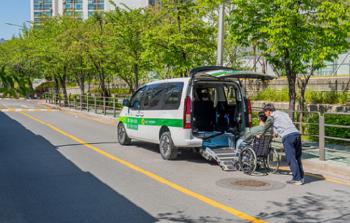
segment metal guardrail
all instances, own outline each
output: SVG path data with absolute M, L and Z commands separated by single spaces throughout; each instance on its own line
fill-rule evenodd
M 77 95 L 69 96 L 68 99 L 67 104 L 65 104 L 64 99 L 62 95 L 58 95 L 46 93 L 45 95 L 44 93 L 45 101 L 48 103 L 70 108 L 83 111 L 84 110 L 88 112 L 93 112 L 97 114 L 109 115 L 113 115 L 113 117 L 117 117 L 117 111 L 121 110 L 122 106 L 122 98 L 112 97 L 106 97 L 90 95 Z
M 303 118 L 310 118 L 310 114 L 316 116 L 314 119 L 318 120 L 318 122 L 309 122 L 301 120 L 293 122 L 299 129 L 303 136 L 318 138 L 318 155 L 320 160 L 325 161 L 326 159 L 326 152 L 336 152 L 340 154 L 344 154 L 346 158 L 350 158 L 350 148 L 349 144 L 350 140 L 349 138 L 335 137 L 330 135 L 326 135 L 326 128 L 346 129 L 350 129 L 350 126 L 346 125 L 334 124 L 327 123 L 327 116 L 332 115 L 343 115 L 350 116 L 350 113 L 338 112 L 325 112 L 323 113 L 319 112 L 303 111 Z M 328 148 L 326 145 L 327 138 L 329 140 L 341 141 L 344 145 L 345 150 L 336 149 Z M 318 126 L 318 135 L 312 134 L 307 134 L 304 130 L 308 126 L 312 126 L 314 127 Z M 298 117 L 301 111 L 294 111 L 294 117 Z M 253 111 L 257 112 L 262 110 L 260 108 L 253 107 Z M 288 113 L 288 110 L 283 110 Z M 348 146 L 345 145 L 348 143 Z

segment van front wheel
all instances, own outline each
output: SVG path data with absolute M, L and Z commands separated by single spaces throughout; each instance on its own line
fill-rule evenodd
M 159 143 L 160 151 L 161 155 L 163 159 L 168 160 L 172 160 L 176 159 L 178 154 L 178 150 L 175 146 L 171 138 L 171 135 L 169 131 L 165 131 L 167 132 L 163 132 L 160 138 L 160 145 Z
M 123 123 L 119 123 L 118 127 L 117 128 L 118 142 L 122 145 L 129 145 L 131 144 L 131 140 L 128 136 L 126 132 L 126 131 L 125 127 Z

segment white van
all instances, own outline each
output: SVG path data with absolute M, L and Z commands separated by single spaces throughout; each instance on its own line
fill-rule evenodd
M 201 148 L 203 145 L 203 140 L 209 136 L 226 132 L 230 132 L 238 139 L 251 124 L 251 110 L 250 103 L 246 98 L 241 84 L 240 79 L 245 78 L 255 78 L 267 80 L 273 79 L 275 77 L 265 74 L 247 71 L 238 71 L 227 67 L 211 66 L 206 67 L 201 67 L 191 70 L 189 77 L 163 80 L 149 83 L 141 87 L 131 96 L 130 100 L 126 99 L 122 102 L 124 106 L 118 119 L 117 126 L 118 141 L 122 145 L 126 145 L 130 144 L 132 139 L 140 140 L 159 144 L 161 156 L 167 160 L 174 159 L 177 157 L 179 149 L 193 148 Z

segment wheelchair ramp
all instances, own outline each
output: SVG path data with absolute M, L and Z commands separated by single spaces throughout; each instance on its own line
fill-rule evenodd
M 208 160 L 213 159 L 217 161 L 221 168 L 225 171 L 230 171 L 237 170 L 238 158 L 237 150 L 233 148 L 225 148 L 215 149 L 211 149 L 207 147 L 202 153 L 202 156 Z

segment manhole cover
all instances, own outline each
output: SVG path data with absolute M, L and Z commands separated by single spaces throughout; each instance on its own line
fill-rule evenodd
M 217 185 L 221 187 L 231 189 L 238 190 L 261 191 L 276 190 L 285 187 L 285 185 L 286 184 L 275 181 L 269 180 L 258 180 L 246 178 L 225 178 L 227 179 L 222 179 L 216 182 Z
M 266 182 L 255 180 L 236 180 L 238 181 L 233 181 L 232 184 L 240 186 L 253 187 L 262 187 L 268 185 L 268 183 Z

